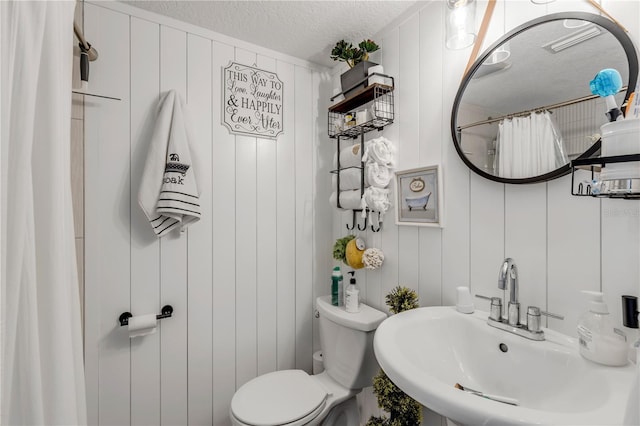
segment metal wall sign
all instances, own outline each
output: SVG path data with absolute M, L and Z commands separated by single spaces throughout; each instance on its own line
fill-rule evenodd
M 232 134 L 236 134 L 275 139 L 283 132 L 283 84 L 276 73 L 237 63 L 231 62 L 227 67 L 223 68 L 223 113 L 222 122 Z

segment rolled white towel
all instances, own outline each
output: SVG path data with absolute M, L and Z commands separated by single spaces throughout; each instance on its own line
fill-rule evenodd
M 373 219 L 372 214 L 374 211 L 379 213 L 379 220 L 382 221 L 385 214 L 391 206 L 391 203 L 389 199 L 389 189 L 371 187 L 367 187 L 364 191 L 361 201 L 362 217 L 366 217 L 366 209 L 369 209 L 370 217 L 373 224 Z
M 365 166 L 365 178 L 364 187 L 373 186 L 381 188 L 386 188 L 389 184 L 393 176 L 392 169 L 386 166 L 382 166 L 376 163 L 367 163 Z M 361 185 L 361 168 L 349 168 L 340 171 L 340 189 L 343 191 L 347 190 L 360 189 Z M 332 190 L 337 191 L 337 176 L 334 172 L 331 177 L 332 181 Z
M 360 209 L 361 201 L 360 190 L 351 190 L 347 191 L 340 191 L 340 199 L 341 209 L 348 210 L 356 210 Z M 337 200 L 336 193 L 335 191 L 330 194 L 330 203 L 332 206 L 337 208 Z
M 374 162 L 369 162 L 365 167 L 365 181 L 368 186 L 372 186 L 380 188 L 386 188 L 389 184 L 392 178 L 393 173 L 391 168 Z
M 358 189 L 359 190 L 361 186 L 361 168 L 349 168 L 340 171 L 340 190 L 342 191 Z M 337 176 L 334 172 L 331 176 L 332 182 L 332 190 L 335 191 L 337 190 Z M 369 185 L 368 184 L 366 174 L 365 177 L 365 186 Z
M 394 162 L 395 148 L 392 142 L 384 137 L 380 137 L 368 141 L 365 145 L 365 149 L 362 161 L 367 162 L 374 162 L 386 166 L 392 167 Z
M 361 167 L 361 162 L 360 143 L 355 144 L 341 149 L 340 154 L 340 168 L 355 167 Z M 334 153 L 333 166 L 337 168 L 337 155 Z M 366 148 L 366 142 L 365 145 Z

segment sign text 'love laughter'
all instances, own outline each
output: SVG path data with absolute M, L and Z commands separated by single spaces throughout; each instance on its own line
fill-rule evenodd
M 283 83 L 275 73 L 253 67 L 231 62 L 223 71 L 223 122 L 231 133 L 266 138 L 276 139 L 283 130 Z

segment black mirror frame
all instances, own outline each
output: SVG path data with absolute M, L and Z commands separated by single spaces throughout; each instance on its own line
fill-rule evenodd
M 526 178 L 504 178 L 487 173 L 476 166 L 464 155 L 460 142 L 460 132 L 457 125 L 457 113 L 463 94 L 473 75 L 480 66 L 497 47 L 530 28 L 548 22 L 567 19 L 577 19 L 592 22 L 608 30 L 621 44 L 629 62 L 629 82 L 624 102 L 625 104 L 635 89 L 638 76 L 638 56 L 634 43 L 627 33 L 614 22 L 607 18 L 587 12 L 563 12 L 544 16 L 527 22 L 509 32 L 494 43 L 477 59 L 464 77 L 454 100 L 451 117 L 451 129 L 453 142 L 458 155 L 467 166 L 477 174 L 487 179 L 501 183 L 518 184 L 525 184 L 543 182 L 558 178 L 570 173 L 571 167 L 569 163 L 557 169 L 542 175 Z M 600 146 L 599 140 L 577 158 L 588 158 L 599 150 Z

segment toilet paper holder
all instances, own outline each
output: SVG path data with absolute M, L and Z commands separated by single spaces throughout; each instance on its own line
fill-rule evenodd
M 171 305 L 165 305 L 162 309 L 160 315 L 156 315 L 156 319 L 160 319 L 172 317 L 173 309 Z M 130 312 L 123 312 L 118 319 L 120 326 L 127 326 L 130 318 L 133 316 Z

